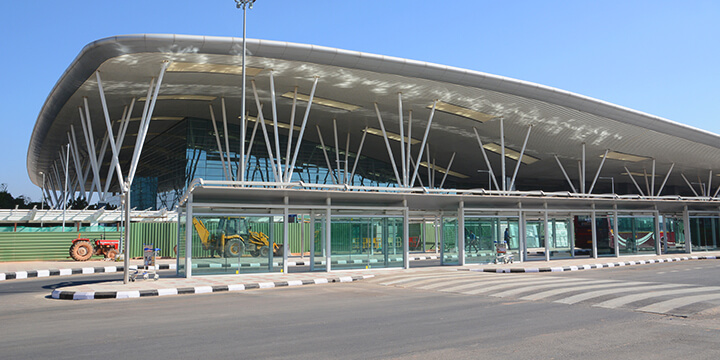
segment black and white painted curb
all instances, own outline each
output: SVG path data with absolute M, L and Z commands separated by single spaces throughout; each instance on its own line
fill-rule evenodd
M 574 271 L 628 266 L 661 263 L 675 262 L 689 260 L 703 260 L 718 259 L 718 256 L 689 256 L 687 257 L 681 257 L 643 260 L 618 262 L 612 263 L 601 263 L 571 266 L 557 267 L 529 268 L 491 268 L 469 269 L 465 268 L 457 269 L 460 271 L 470 271 L 496 273 L 528 273 L 551 272 L 557 272 Z
M 329 278 L 319 278 L 307 280 L 294 280 L 270 282 L 251 283 L 208 286 L 199 286 L 179 288 L 172 288 L 141 290 L 109 292 L 83 292 L 56 290 L 52 291 L 52 298 L 56 299 L 71 300 L 113 299 L 139 298 L 144 297 L 176 295 L 242 291 L 244 290 L 273 288 L 320 284 L 352 282 L 374 277 L 374 275 L 363 275 L 361 276 L 344 276 Z
M 40 278 L 54 276 L 65 276 L 85 274 L 124 272 L 124 266 L 106 266 L 104 267 L 92 267 L 42 270 L 34 270 L 10 272 L 0 273 L 0 281 L 25 279 L 32 278 Z M 176 264 L 160 264 L 154 267 L 151 267 L 151 270 L 172 270 L 176 269 Z M 138 266 L 136 265 L 131 265 L 127 268 L 130 270 L 137 270 Z

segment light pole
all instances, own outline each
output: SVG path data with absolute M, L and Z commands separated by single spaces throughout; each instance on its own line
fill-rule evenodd
M 44 210 L 45 192 L 44 194 L 45 177 L 45 173 L 43 172 L 39 172 L 40 176 L 41 174 L 43 179 L 42 181 L 41 190 L 41 210 Z
M 243 10 L 243 39 L 242 62 L 241 106 L 241 118 L 240 129 L 241 127 L 240 144 L 241 150 L 238 171 L 238 176 L 235 177 L 243 183 L 245 180 L 245 155 L 246 121 L 245 117 L 246 87 L 246 11 L 248 7 L 252 9 L 253 5 L 256 0 L 235 0 L 236 4 L 236 8 Z

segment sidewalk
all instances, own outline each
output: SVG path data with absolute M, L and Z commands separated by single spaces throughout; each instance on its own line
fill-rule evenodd
M 521 263 L 501 264 L 468 264 L 464 266 L 445 266 L 398 269 L 341 270 L 328 273 L 323 272 L 305 273 L 263 273 L 235 275 L 221 275 L 197 276 L 190 279 L 163 276 L 158 281 L 148 280 L 140 280 L 126 284 L 116 281 L 66 287 L 54 290 L 51 297 L 58 299 L 82 300 L 93 299 L 116 299 L 187 294 L 196 294 L 269 288 L 356 281 L 377 276 L 402 274 L 407 275 L 418 273 L 435 273 L 445 271 L 469 271 L 499 273 L 529 273 L 571 271 L 683 261 L 710 259 L 720 259 L 720 251 L 695 254 L 691 256 L 685 254 L 651 255 L 593 259 L 589 257 L 548 261 L 529 261 Z M 122 262 L 97 261 L 79 262 L 69 260 L 65 261 L 0 263 L 0 280 L 20 279 L 37 277 L 116 272 L 123 272 Z M 176 259 L 161 259 L 156 262 L 159 269 L 175 269 Z M 131 271 L 142 264 L 142 260 L 130 260 Z

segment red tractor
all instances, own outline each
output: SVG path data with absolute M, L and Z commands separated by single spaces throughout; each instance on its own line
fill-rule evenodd
M 69 250 L 69 253 L 72 258 L 77 261 L 87 261 L 92 255 L 102 255 L 107 259 L 114 260 L 118 254 L 119 240 L 108 240 L 104 239 L 104 235 L 99 239 L 95 239 L 81 238 L 81 234 L 78 234 L 78 238 L 72 240 L 72 244 Z

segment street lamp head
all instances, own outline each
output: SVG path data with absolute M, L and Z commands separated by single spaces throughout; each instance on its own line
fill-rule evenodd
M 245 9 L 245 6 L 248 5 L 249 9 L 252 9 L 253 7 L 253 3 L 257 0 L 235 0 L 236 4 L 236 6 L 239 10 L 241 8 Z

